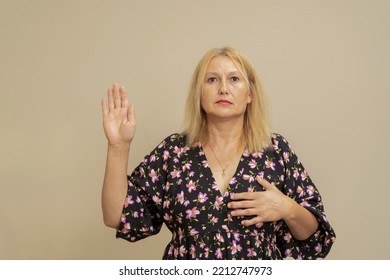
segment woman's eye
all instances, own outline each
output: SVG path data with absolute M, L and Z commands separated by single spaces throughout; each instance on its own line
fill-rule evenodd
M 210 83 L 213 83 L 217 81 L 216 77 L 210 77 L 206 80 Z
M 234 82 L 241 80 L 238 78 L 240 77 L 234 76 L 230 78 L 232 79 L 231 80 Z

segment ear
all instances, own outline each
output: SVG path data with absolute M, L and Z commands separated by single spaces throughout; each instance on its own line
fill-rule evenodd
M 249 90 L 247 96 L 247 104 L 251 103 L 252 101 L 252 94 Z

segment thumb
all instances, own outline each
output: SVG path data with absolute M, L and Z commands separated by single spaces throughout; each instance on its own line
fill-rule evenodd
M 270 190 L 276 188 L 275 186 L 266 180 L 260 177 L 261 176 L 256 176 L 256 180 L 262 187 L 263 185 L 264 190 Z
M 135 122 L 135 109 L 134 104 L 131 104 L 128 108 L 127 113 L 127 117 L 129 122 Z

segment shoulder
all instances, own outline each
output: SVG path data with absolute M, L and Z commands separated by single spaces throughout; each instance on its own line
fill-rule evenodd
M 178 147 L 182 147 L 186 146 L 186 137 L 184 134 L 178 133 L 175 133 L 171 134 L 161 141 L 159 145 L 158 146 L 159 148 L 163 147 L 170 148 Z
M 283 152 L 290 151 L 291 149 L 291 147 L 289 143 L 285 137 L 278 133 L 273 133 L 271 134 L 271 138 L 273 149 L 277 152 Z

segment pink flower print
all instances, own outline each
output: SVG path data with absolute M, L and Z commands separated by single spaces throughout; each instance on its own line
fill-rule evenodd
M 289 157 L 289 153 L 287 152 L 283 152 L 283 158 L 286 163 L 288 163 L 290 159 Z
M 183 238 L 184 236 L 184 232 L 180 227 L 178 231 L 179 240 L 180 242 Z
M 218 218 L 214 216 L 210 219 L 211 223 L 215 224 L 218 223 Z
M 170 156 L 170 155 L 169 151 L 165 150 L 163 153 L 163 158 L 165 162 Z
M 264 179 L 264 172 L 262 171 L 258 173 L 258 176 L 262 179 Z
M 172 183 L 168 182 L 164 185 L 163 190 L 167 192 L 169 189 L 171 185 L 171 184 Z
M 195 254 L 196 250 L 195 245 L 192 244 L 190 247 L 190 254 L 193 260 L 194 259 L 195 259 L 196 254 L 195 256 Z
M 249 165 L 251 169 L 252 167 L 252 169 L 257 167 L 257 163 L 255 159 L 253 159 L 249 162 L 248 166 Z
M 257 158 L 262 158 L 263 157 L 263 153 L 252 153 L 252 157 Z
M 203 203 L 207 201 L 208 199 L 207 195 L 205 192 L 204 194 L 201 192 L 199 192 L 198 197 L 198 202 Z
M 222 205 L 223 201 L 223 197 L 216 196 L 216 198 L 214 204 L 215 209 L 219 210 L 221 208 L 218 208 Z
M 167 213 L 165 213 L 164 218 L 164 220 L 168 222 L 172 220 L 172 215 L 171 215 Z
M 207 160 L 203 160 L 202 163 L 203 167 L 205 168 L 209 167 L 209 165 Z
M 199 234 L 199 233 L 196 229 L 192 228 L 190 231 L 190 235 L 193 236 L 195 236 Z
M 251 248 L 247 249 L 248 254 L 247 252 L 247 257 L 256 257 L 257 255 L 256 250 L 255 252 L 254 248 Z
M 180 204 L 183 204 L 184 202 L 184 193 L 182 190 L 181 192 L 177 194 L 177 198 Z
M 302 174 L 301 172 L 301 177 L 302 181 L 305 181 L 308 177 L 307 171 L 305 170 L 303 170 Z
M 136 210 L 133 214 L 134 219 L 135 218 L 138 218 L 139 216 L 138 210 L 137 212 Z
M 265 161 L 266 168 L 271 168 L 269 169 L 275 170 L 275 163 L 268 159 Z
M 163 208 L 166 209 L 164 208 L 169 208 L 170 204 L 170 200 L 165 200 L 163 203 Z
M 162 199 L 160 198 L 156 195 L 155 194 L 152 198 L 153 201 L 158 205 L 162 203 Z
M 296 193 L 297 192 L 299 197 L 301 197 L 305 195 L 305 193 L 302 187 L 300 185 L 299 187 L 298 185 L 297 189 Z
M 196 209 L 198 208 L 196 207 L 194 207 L 191 209 L 186 210 L 186 215 L 187 213 L 186 219 L 192 218 L 196 218 L 196 216 L 200 214 L 200 211 Z
M 306 188 L 306 192 L 310 195 L 308 196 L 313 196 L 313 195 L 315 191 L 314 187 L 312 185 L 308 185 Z
M 245 174 L 243 175 L 243 179 L 249 182 L 249 183 L 254 182 L 254 180 L 253 176 Z
M 174 245 L 172 244 L 171 244 L 168 251 L 168 255 L 170 255 L 170 257 L 173 253 L 174 249 Z
M 121 214 L 121 222 L 124 223 L 126 222 L 126 216 L 123 214 Z
M 220 248 L 218 248 L 215 253 L 216 258 L 218 259 L 222 259 L 222 255 L 223 257 L 222 252 Z
M 207 258 L 209 257 L 209 250 L 210 250 L 207 246 L 204 250 L 204 257 Z
M 236 253 L 241 251 L 242 249 L 242 247 L 234 240 L 232 243 L 231 249 L 232 253 L 232 254 L 236 254 Z
M 299 172 L 296 168 L 294 171 L 293 177 L 297 180 L 298 179 L 300 175 L 299 176 Z
M 231 185 L 233 185 L 237 183 L 237 180 L 235 176 L 233 177 L 232 177 L 229 183 Z
M 290 233 L 286 233 L 283 238 L 287 243 L 290 243 L 292 236 Z
M 152 169 L 149 174 L 149 176 L 151 179 L 154 184 L 156 181 L 159 181 L 158 176 L 158 175 L 154 169 Z
M 122 231 L 123 234 L 128 234 L 126 233 L 130 232 L 131 227 L 130 224 L 131 223 L 128 223 L 124 224 Z
M 182 170 L 183 172 L 187 170 L 191 169 L 191 163 L 187 163 L 183 165 Z
M 180 158 L 182 153 L 182 149 L 176 146 L 175 147 L 173 152 L 177 155 L 177 158 Z
M 322 246 L 319 242 L 315 248 L 315 251 L 318 253 L 322 252 Z
M 150 162 L 155 162 L 156 160 L 156 155 L 151 155 L 149 159 Z
M 127 207 L 132 204 L 134 204 L 134 200 L 133 202 L 132 197 L 131 195 L 129 196 L 127 196 L 124 203 L 124 206 Z
M 292 250 L 290 249 L 286 249 L 284 253 L 286 257 L 290 257 L 292 254 Z
M 274 149 L 278 149 L 279 143 L 278 139 L 277 141 L 276 138 L 274 138 L 274 144 L 273 145 Z
M 223 243 L 224 241 L 224 240 L 223 236 L 219 233 L 216 234 L 216 238 L 219 242 Z
M 187 252 L 187 251 L 184 245 L 181 245 L 179 251 L 180 256 L 183 257 Z
M 179 171 L 175 169 L 170 173 L 173 179 L 178 178 L 181 176 L 181 171 Z
M 300 206 L 306 207 L 310 207 L 311 205 L 306 201 L 302 201 L 300 204 Z
M 192 171 L 189 173 L 189 177 L 193 177 L 195 175 L 194 171 Z
M 190 194 L 193 190 L 197 190 L 196 189 L 195 181 L 194 183 L 191 179 L 186 185 L 187 189 L 188 187 L 188 191 Z

